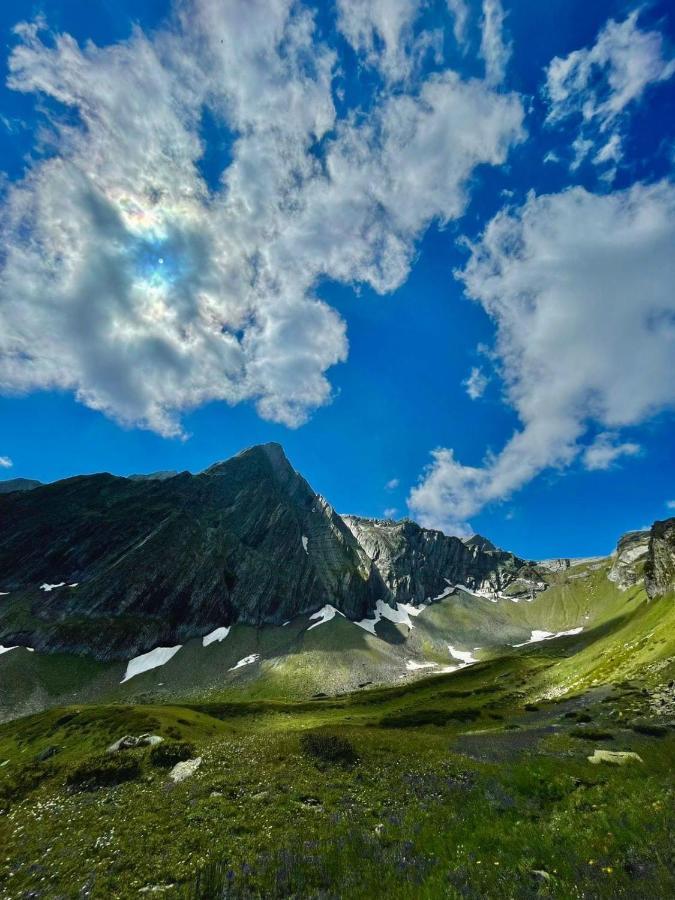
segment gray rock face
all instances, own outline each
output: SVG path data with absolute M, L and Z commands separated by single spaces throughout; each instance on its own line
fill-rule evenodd
M 652 599 L 666 594 L 675 591 L 675 517 L 667 520 L 654 522 L 649 534 L 648 555 L 644 567 L 645 585 L 648 596 Z
M 642 579 L 643 575 L 644 565 L 647 559 L 650 535 L 650 531 L 636 531 L 627 533 L 621 537 L 617 545 L 613 563 L 608 574 L 608 578 L 615 583 L 621 590 L 625 590 L 632 586 Z
M 507 552 L 496 549 L 492 544 L 479 536 L 466 542 L 438 531 L 423 528 L 409 520 L 397 522 L 344 515 L 344 520 L 377 569 L 393 600 L 418 604 L 443 594 L 451 585 L 464 585 L 473 590 L 498 594 L 515 580 L 525 561 Z

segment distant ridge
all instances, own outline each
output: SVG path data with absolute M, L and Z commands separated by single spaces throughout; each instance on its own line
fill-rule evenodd
M 42 482 L 35 480 L 23 478 L 14 478 L 9 480 L 0 481 L 0 494 L 22 491 L 29 491 L 41 486 Z

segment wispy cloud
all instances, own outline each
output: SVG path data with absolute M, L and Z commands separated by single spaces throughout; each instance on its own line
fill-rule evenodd
M 482 8 L 483 12 L 481 46 L 481 55 L 485 63 L 486 79 L 490 84 L 499 85 L 504 79 L 512 50 L 511 45 L 505 38 L 504 29 L 505 15 L 501 0 L 483 0 Z
M 385 489 L 389 491 L 394 490 L 399 487 L 400 481 L 398 478 L 391 478 L 385 485 Z
M 462 383 L 465 387 L 467 393 L 471 399 L 475 400 L 483 396 L 489 382 L 489 378 L 480 367 L 472 367 L 469 375 Z
M 609 469 L 619 458 L 626 456 L 634 456 L 640 453 L 641 449 L 640 445 L 634 442 L 619 442 L 617 433 L 605 432 L 598 435 L 592 443 L 583 452 L 583 464 L 589 471 Z
M 617 164 L 623 156 L 621 130 L 622 116 L 629 107 L 639 101 L 649 86 L 668 79 L 675 74 L 675 60 L 665 57 L 663 37 L 658 31 L 643 31 L 638 24 L 640 10 L 636 10 L 621 22 L 609 19 L 592 46 L 574 51 L 565 57 L 555 57 L 548 67 L 544 96 L 548 104 L 548 124 L 554 125 L 571 117 L 579 120 L 579 134 L 574 144 L 575 152 L 571 167 L 576 168 L 595 148 L 594 165 Z
M 8 456 L 0 456 L 0 468 L 10 468 L 14 465 L 12 459 Z

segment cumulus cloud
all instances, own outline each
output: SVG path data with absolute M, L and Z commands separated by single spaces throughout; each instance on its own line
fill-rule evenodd
M 584 466 L 587 470 L 606 470 L 622 456 L 635 456 L 640 452 L 641 448 L 639 444 L 632 442 L 620 442 L 616 433 L 604 432 L 597 436 L 593 442 L 585 448 L 582 458 Z
M 489 382 L 489 378 L 480 367 L 472 367 L 469 375 L 462 383 L 465 387 L 467 393 L 472 400 L 478 399 L 483 396 Z
M 592 161 L 597 165 L 619 162 L 622 155 L 620 130 L 622 114 L 633 104 L 640 100 L 648 86 L 667 80 L 675 73 L 675 60 L 665 58 L 662 35 L 656 31 L 644 31 L 638 26 L 639 11 L 634 11 L 622 23 L 610 19 L 599 34 L 593 46 L 574 51 L 565 57 L 555 57 L 548 67 L 544 94 L 549 106 L 547 121 L 551 126 L 572 117 L 580 120 L 580 131 L 576 144 L 573 166 L 577 166 L 595 146 L 599 148 Z
M 385 490 L 394 490 L 399 487 L 400 481 L 398 478 L 391 478 L 385 485 Z
M 434 450 L 431 463 L 408 498 L 411 512 L 427 525 L 461 533 L 470 531 L 467 521 L 489 503 L 507 498 L 546 468 L 569 466 L 583 450 L 581 440 L 592 422 L 599 425 L 604 435 L 584 453 L 585 465 L 597 468 L 640 449 L 620 440 L 621 428 L 638 424 L 660 410 L 675 405 L 675 253 L 675 187 L 667 181 L 649 185 L 639 183 L 627 190 L 599 196 L 577 186 L 555 195 L 529 197 L 522 208 L 499 212 L 473 247 L 465 269 L 457 273 L 469 295 L 481 304 L 496 325 L 496 353 L 509 401 L 522 425 L 498 454 L 488 454 L 480 466 L 464 466 L 448 448 Z
M 50 98 L 59 110 L 49 120 L 49 153 L 6 191 L 0 222 L 0 390 L 11 393 L 46 388 L 69 390 L 82 402 L 127 425 L 139 425 L 166 435 L 181 435 L 181 413 L 209 401 L 254 401 L 262 417 L 294 427 L 332 397 L 326 370 L 348 357 L 345 321 L 316 294 L 320 278 L 367 284 L 380 293 L 395 290 L 407 277 L 417 239 L 434 218 L 443 224 L 463 214 L 467 201 L 467 186 L 476 165 L 503 163 L 511 146 L 522 138 L 523 109 L 518 96 L 494 93 L 487 84 L 444 70 L 384 97 L 365 122 L 354 110 L 337 119 L 331 84 L 338 65 L 336 51 L 318 39 L 311 11 L 290 0 L 241 0 L 223 5 L 215 0 L 193 0 L 178 5 L 170 24 L 148 36 L 136 28 L 126 41 L 100 48 L 91 43 L 81 46 L 67 34 L 44 34 L 42 21 L 20 25 L 10 61 L 10 88 Z M 233 135 L 230 156 L 216 185 L 205 183 L 198 165 L 206 147 L 200 124 L 205 110 Z M 398 54 L 416 3 L 372 7 L 397 18 L 387 34 L 398 35 Z
M 0 456 L 0 468 L 10 468 L 14 465 L 12 459 L 8 456 Z
M 501 0 L 483 0 L 482 11 L 481 55 L 485 63 L 486 79 L 490 84 L 499 85 L 504 79 L 507 67 L 512 51 L 511 44 L 505 40 L 504 33 L 505 15 Z

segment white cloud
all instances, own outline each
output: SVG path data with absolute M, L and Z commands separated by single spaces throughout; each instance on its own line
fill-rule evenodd
M 384 510 L 384 517 L 388 519 L 394 519 L 398 513 L 398 509 L 395 507 L 389 507 Z
M 606 470 L 622 456 L 635 456 L 640 452 L 641 448 L 639 444 L 632 442 L 619 442 L 616 433 L 604 432 L 598 435 L 593 442 L 584 450 L 582 459 L 586 470 Z
M 400 481 L 398 478 L 391 478 L 385 485 L 385 490 L 394 490 L 399 487 Z
M 338 27 L 355 51 L 363 56 L 368 64 L 377 67 L 389 81 L 401 81 L 409 76 L 415 63 L 414 41 L 412 27 L 421 9 L 422 0 L 337 0 Z M 422 48 L 428 44 L 424 39 L 417 46 Z
M 181 434 L 181 413 L 212 400 L 254 401 L 263 417 L 295 427 L 332 396 L 326 370 L 347 357 L 346 323 L 315 292 L 320 278 L 367 284 L 379 292 L 393 291 L 407 278 L 417 239 L 434 219 L 443 224 L 463 214 L 471 175 L 478 164 L 503 164 L 511 146 L 523 138 L 521 100 L 446 70 L 380 100 L 366 121 L 353 114 L 337 121 L 331 92 L 337 53 L 317 39 L 312 14 L 290 0 L 194 0 L 178 5 L 173 23 L 147 37 L 137 28 L 127 41 L 100 48 L 90 43 L 81 48 L 69 35 L 42 35 L 40 23 L 21 25 L 10 61 L 10 86 L 19 91 L 49 96 L 74 113 L 49 122 L 50 155 L 32 166 L 24 180 L 9 186 L 0 222 L 5 263 L 0 279 L 0 390 L 18 392 L 44 388 L 72 391 L 80 401 L 128 425 L 139 425 L 166 435 Z M 204 108 L 235 135 L 230 161 L 214 191 L 201 178 L 197 163 L 205 150 L 199 127 Z M 404 35 L 416 3 L 376 7 L 403 24 L 387 33 Z M 312 147 L 323 138 L 325 156 L 318 160 Z
M 461 46 L 465 42 L 469 13 L 469 9 L 466 0 L 446 0 L 447 7 L 453 18 L 453 31 L 455 39 Z
M 485 63 L 486 79 L 490 84 L 497 85 L 501 84 L 504 79 L 507 67 L 512 51 L 511 44 L 504 39 L 504 26 L 505 16 L 501 0 L 483 0 L 482 8 L 483 14 L 482 20 L 481 49 L 481 55 Z
M 608 452 L 633 453 L 631 444 L 618 444 L 621 428 L 640 423 L 658 411 L 675 405 L 675 253 L 675 186 L 666 181 L 651 185 L 637 184 L 628 190 L 599 196 L 577 187 L 552 196 L 530 196 L 522 209 L 501 211 L 488 225 L 460 276 L 469 295 L 479 301 L 497 326 L 496 351 L 509 400 L 522 425 L 498 454 L 488 455 L 480 466 L 463 466 L 448 448 L 434 450 L 431 464 L 409 498 L 410 509 L 424 524 L 464 533 L 471 530 L 466 521 L 489 503 L 507 498 L 546 468 L 568 466 L 582 450 L 579 442 L 592 421 L 612 434 Z M 601 458 L 597 448 L 590 461 Z
M 666 502 L 666 506 L 668 509 L 675 510 L 675 500 L 671 500 Z
M 0 456 L 0 468 L 10 468 L 14 465 L 12 459 L 8 456 Z
M 483 371 L 480 367 L 472 367 L 469 376 L 461 383 L 466 387 L 466 391 L 470 398 L 474 400 L 482 397 L 486 389 L 490 379 Z
M 599 34 L 594 46 L 574 51 L 565 57 L 555 57 L 548 67 L 544 93 L 549 105 L 547 120 L 551 126 L 570 117 L 579 118 L 581 125 L 572 167 L 576 167 L 596 144 L 601 144 L 592 161 L 597 165 L 620 162 L 622 154 L 620 129 L 622 116 L 631 105 L 639 101 L 648 86 L 669 79 L 675 72 L 675 60 L 664 58 L 662 35 L 656 31 L 642 31 L 638 25 L 639 10 L 632 13 L 621 23 L 610 19 Z

